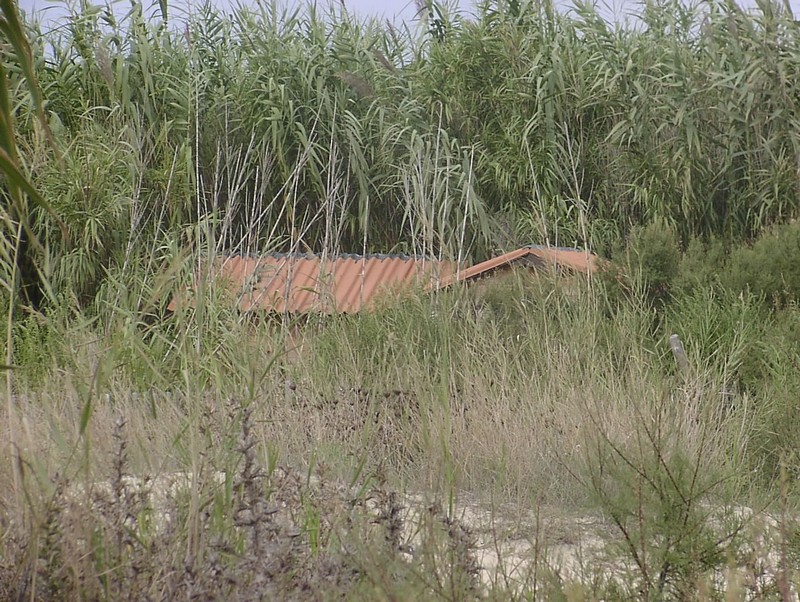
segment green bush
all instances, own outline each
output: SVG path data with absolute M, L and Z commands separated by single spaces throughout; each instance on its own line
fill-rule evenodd
M 800 298 L 800 229 L 800 223 L 794 222 L 775 227 L 763 235 L 750 247 L 745 247 L 733 250 L 727 267 L 721 275 L 722 285 L 731 290 L 739 292 L 748 290 L 757 295 L 762 295 L 777 306 L 785 306 L 788 302 Z
M 681 293 L 692 293 L 699 289 L 717 285 L 719 281 L 719 273 L 721 269 L 728 262 L 728 250 L 723 240 L 713 236 L 708 242 L 698 238 L 691 239 L 681 260 L 678 272 L 673 282 L 673 292 L 676 296 Z
M 51 319 L 38 314 L 33 314 L 13 325 L 14 362 L 18 369 L 17 375 L 27 379 L 30 384 L 39 384 L 46 377 L 50 370 L 59 360 L 64 358 L 65 353 L 61 343 L 62 339 Z
M 364 381 L 360 384 L 366 386 L 382 383 L 386 377 L 386 369 L 399 364 L 418 361 L 435 371 L 447 358 L 448 346 L 455 340 L 461 338 L 462 331 L 474 325 L 463 319 L 451 319 L 455 310 L 452 299 L 446 294 L 433 298 L 423 295 L 402 299 L 395 304 L 389 303 L 372 311 L 363 311 L 356 315 L 336 315 L 327 320 L 314 338 L 315 358 L 320 373 L 332 375 L 342 371 L 343 364 L 356 369 Z M 342 341 L 347 341 L 349 348 L 343 354 Z
M 753 388 L 753 396 L 757 401 L 753 408 L 758 419 L 757 425 L 750 437 L 750 460 L 752 467 L 764 482 L 773 483 L 780 478 L 781 470 L 786 470 L 796 482 L 800 472 L 800 415 L 797 411 L 797 401 L 800 396 L 800 347 L 800 309 L 794 304 L 774 313 L 774 318 L 757 348 L 761 359 L 759 389 Z
M 617 434 L 600 415 L 595 417 L 596 428 L 587 441 L 586 467 L 589 488 L 595 501 L 616 528 L 621 538 L 616 547 L 638 573 L 628 592 L 620 592 L 619 599 L 689 600 L 705 576 L 721 569 L 732 550 L 732 543 L 742 523 L 738 521 L 721 536 L 714 527 L 725 511 L 709 509 L 702 503 L 710 497 L 724 499 L 728 467 L 717 465 L 711 458 L 712 448 L 706 433 L 701 434 L 699 446 L 687 429 L 677 432 L 665 426 L 674 417 L 669 402 L 647 410 L 632 433 Z
M 731 384 L 736 383 L 755 386 L 763 379 L 764 371 L 763 348 L 771 320 L 770 316 L 757 297 L 750 294 L 737 295 L 733 292 L 712 287 L 696 288 L 692 293 L 677 295 L 670 305 L 666 316 L 667 334 L 677 333 L 681 336 L 691 363 L 694 367 Z
M 633 227 L 626 247 L 618 246 L 612 253 L 612 262 L 600 272 L 600 280 L 603 284 L 611 305 L 616 307 L 625 296 L 640 296 L 651 303 L 655 302 L 661 304 L 667 301 L 674 281 L 678 274 L 681 261 L 681 253 L 676 230 L 661 220 L 656 220 L 645 226 Z

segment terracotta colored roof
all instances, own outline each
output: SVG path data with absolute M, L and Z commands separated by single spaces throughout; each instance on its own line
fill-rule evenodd
M 448 287 L 456 282 L 465 282 L 484 277 L 499 269 L 503 269 L 519 263 L 537 268 L 562 267 L 585 273 L 594 272 L 598 266 L 598 258 L 589 252 L 580 249 L 531 245 L 510 252 L 452 274 L 450 278 L 443 279 L 438 288 Z
M 241 311 L 262 310 L 283 313 L 354 313 L 371 304 L 382 292 L 416 286 L 436 289 L 440 281 L 451 276 L 454 271 L 454 264 L 424 257 L 373 255 L 360 256 L 355 255 L 326 256 L 298 254 L 271 254 L 257 257 L 231 256 L 219 259 L 211 276 L 221 277 Z M 174 297 L 168 307 L 173 312 L 181 302 Z

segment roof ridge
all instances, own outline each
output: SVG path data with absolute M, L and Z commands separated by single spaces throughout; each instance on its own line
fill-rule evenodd
M 523 247 L 523 249 L 538 250 L 570 251 L 575 251 L 583 253 L 591 253 L 588 249 L 573 247 L 556 246 L 550 245 L 530 244 Z
M 311 260 L 324 258 L 338 260 L 351 260 L 374 259 L 383 260 L 388 259 L 408 261 L 413 260 L 425 260 L 439 262 L 445 262 L 451 260 L 443 259 L 428 255 L 416 255 L 402 254 L 372 253 L 363 254 L 351 253 L 328 253 L 288 252 L 272 251 L 261 253 L 250 252 L 244 253 L 217 253 L 216 256 L 224 258 L 246 258 L 257 259 L 261 257 L 268 257 L 276 259 L 288 258 L 307 259 Z

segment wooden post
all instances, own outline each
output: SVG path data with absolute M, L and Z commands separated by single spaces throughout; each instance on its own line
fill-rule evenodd
M 672 334 L 669 339 L 669 343 L 681 374 L 685 376 L 688 375 L 689 369 L 689 362 L 683 345 L 678 334 Z

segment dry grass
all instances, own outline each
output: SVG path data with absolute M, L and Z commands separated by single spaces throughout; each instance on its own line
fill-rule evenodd
M 178 596 L 194 599 L 330 599 L 355 589 L 368 599 L 399 581 L 409 593 L 431 585 L 456 592 L 478 592 L 477 571 L 468 530 L 437 505 L 430 508 L 417 552 L 404 545 L 405 530 L 398 493 L 369 477 L 355 479 L 349 484 L 329 479 L 321 464 L 313 473 L 278 467 L 262 453 L 254 408 L 226 402 L 222 415 L 203 411 L 195 425 L 208 442 L 191 472 L 165 474 L 133 473 L 128 443 L 134 422 L 121 419 L 101 425 L 112 429 L 92 447 L 91 458 L 107 458 L 109 466 L 94 465 L 91 474 L 108 480 L 86 480 L 88 471 L 71 476 L 53 473 L 44 483 L 30 477 L 27 492 L 30 503 L 24 524 L 3 522 L 3 548 L 0 566 L 3 599 L 59 599 L 81 597 L 108 599 L 173 599 Z M 443 551 L 435 548 L 440 540 L 446 543 Z
M 135 1 L 129 19 L 104 31 L 125 40 L 114 47 L 82 34 L 101 26 L 102 13 L 73 14 L 70 31 L 34 66 L 11 2 L 4 2 L 8 40 L 15 47 L 8 91 L 0 85 L 9 188 L 0 255 L 7 365 L 0 440 L 9 444 L 0 469 L 0 599 L 514 599 L 794 599 L 800 553 L 796 500 L 797 453 L 779 437 L 799 430 L 790 420 L 799 385 L 791 336 L 751 341 L 754 303 L 689 296 L 660 312 L 630 291 L 616 299 L 597 282 L 541 278 L 420 299 L 355 317 L 312 318 L 298 330 L 291 319 L 252 321 L 229 310 L 210 285 L 194 307 L 167 317 L 159 312 L 177 277 L 219 252 L 398 250 L 464 259 L 535 240 L 610 246 L 631 226 L 657 215 L 684 235 L 723 233 L 734 242 L 795 213 L 794 120 L 774 120 L 784 104 L 791 108 L 796 33 L 791 16 L 766 7 L 753 19 L 732 6 L 704 15 L 679 5 L 647 6 L 645 31 L 609 31 L 589 7 L 576 7 L 575 19 L 546 14 L 547 5 L 490 7 L 470 26 L 437 17 L 444 29 L 397 36 L 374 24 L 290 13 L 263 2 L 256 15 L 237 10 L 229 19 L 204 6 L 183 31 L 139 20 Z M 678 308 L 687 340 L 696 335 L 689 372 L 677 377 L 662 329 Z M 758 345 L 767 349 L 752 388 L 730 389 L 744 354 Z M 44 83 L 55 142 L 69 151 L 59 159 L 37 124 L 42 106 L 34 76 Z M 47 315 L 22 315 L 17 293 L 39 289 Z M 765 81 L 762 65 L 777 49 L 783 80 Z M 17 168 L 27 164 L 40 197 Z
M 790 509 L 757 541 L 745 535 L 755 519 L 733 513 L 731 499 L 751 503 L 737 469 L 753 417 L 745 394 L 736 399 L 741 412 L 728 407 L 713 374 L 700 372 L 680 380 L 671 376 L 644 342 L 645 321 L 632 312 L 620 314 L 609 332 L 586 290 L 545 280 L 524 290 L 504 289 L 500 305 L 486 295 L 411 302 L 383 313 L 307 326 L 303 350 L 290 361 L 273 361 L 272 349 L 285 349 L 280 328 L 231 320 L 205 327 L 185 315 L 170 326 L 180 371 L 169 377 L 172 364 L 130 354 L 153 351 L 114 334 L 89 337 L 80 325 L 63 335 L 78 344 L 69 364 L 55 367 L 40 384 L 21 389 L 14 402 L 27 501 L 21 509 L 3 486 L 2 594 L 43 598 L 168 599 L 175 597 L 250 599 L 266 596 L 284 599 L 381 598 L 467 599 L 529 595 L 541 600 L 575 591 L 591 597 L 624 598 L 637 590 L 652 598 L 682 597 L 702 583 L 710 598 L 736 587 L 751 598 L 796 578 L 787 561 L 794 524 Z M 173 386 L 137 391 L 153 365 Z M 11 482 L 10 464 L 2 464 L 0 483 Z M 196 339 L 215 342 L 197 349 Z

